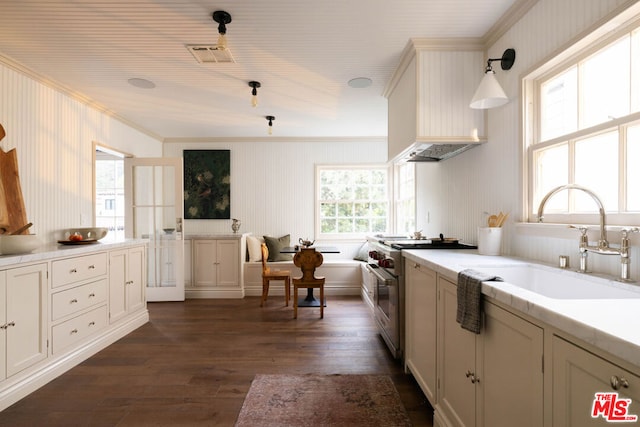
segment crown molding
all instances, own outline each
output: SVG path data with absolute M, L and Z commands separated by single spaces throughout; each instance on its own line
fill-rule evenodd
M 270 142 L 285 143 L 377 143 L 387 143 L 387 136 L 369 136 L 347 137 L 341 137 L 337 136 L 333 137 L 279 137 L 269 136 L 267 137 L 195 137 L 191 138 L 187 137 L 171 137 L 165 138 L 162 142 L 167 144 L 174 143 L 266 143 Z
M 0 63 L 29 78 L 37 82 L 77 101 L 130 127 L 158 141 L 163 141 L 161 136 L 119 115 L 105 106 L 87 96 L 43 75 L 32 70 L 21 63 L 3 54 L 0 54 Z
M 524 16 L 525 16 L 534 5 L 538 3 L 539 0 L 517 0 L 494 24 L 485 34 L 481 39 L 486 51 L 495 43 Z

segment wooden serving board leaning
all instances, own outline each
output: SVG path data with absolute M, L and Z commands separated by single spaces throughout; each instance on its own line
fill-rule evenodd
M 16 231 L 27 224 L 27 219 L 23 196 L 19 179 L 17 155 L 15 147 L 7 152 L 0 148 L 0 234 L 7 234 Z M 6 135 L 5 130 L 0 123 L 0 142 Z M 28 228 L 18 234 L 29 234 Z

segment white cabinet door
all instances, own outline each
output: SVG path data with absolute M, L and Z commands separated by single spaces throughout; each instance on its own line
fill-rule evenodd
M 239 244 L 238 240 L 218 240 L 216 249 L 217 255 L 217 286 L 227 286 L 231 287 L 239 285 L 239 265 L 240 261 L 239 256 Z
M 452 425 L 458 426 L 499 427 L 524 426 L 539 427 L 543 426 L 543 329 L 487 301 L 483 302 L 483 323 L 481 333 L 476 335 L 464 329 L 456 322 L 457 300 L 457 286 L 446 279 L 438 278 L 439 299 L 438 303 L 439 389 L 437 411 Z
M 125 316 L 127 312 L 126 309 L 126 299 L 127 265 L 127 249 L 110 251 L 109 258 L 109 320 L 112 323 Z
M 477 425 L 485 427 L 542 427 L 544 415 L 543 400 L 543 329 L 487 301 L 483 305 L 484 315 L 484 325 L 479 339 L 477 352 L 478 358 L 476 362 L 477 381 Z
M 127 312 L 133 312 L 145 307 L 145 283 L 144 279 L 145 257 L 145 247 L 136 247 L 128 250 L 127 257 L 127 272 L 128 278 L 127 283 Z
M 47 264 L 40 264 L 31 266 L 10 269 L 6 271 L 6 374 L 10 376 L 17 373 L 39 361 L 46 359 L 47 355 L 47 335 L 46 331 L 47 303 Z
M 437 402 L 436 383 L 437 378 L 436 365 L 436 326 L 437 318 L 436 314 L 437 288 L 436 273 L 424 266 L 408 260 L 405 262 L 406 280 L 406 344 L 405 365 L 411 372 L 432 405 Z
M 109 318 L 112 323 L 125 316 L 144 307 L 146 302 L 145 291 L 145 249 L 142 245 L 141 247 L 111 251 L 109 255 Z
M 628 416 L 636 416 L 640 419 L 640 377 L 559 337 L 554 337 L 552 350 L 553 358 L 553 378 L 552 382 L 553 392 L 553 425 L 569 427 L 597 426 L 621 424 L 626 425 L 637 425 L 639 421 L 629 422 L 619 419 Z M 615 400 L 619 406 L 615 411 L 613 395 L 609 394 L 611 400 L 607 400 L 603 397 L 596 407 L 596 417 L 591 417 L 597 393 L 617 393 Z M 623 399 L 630 399 L 630 405 L 625 405 Z
M 195 239 L 193 245 L 194 269 L 194 286 L 198 288 L 239 287 L 240 259 L 239 240 L 235 239 Z
M 197 288 L 207 288 L 217 286 L 216 274 L 217 276 L 217 249 L 216 240 L 194 239 L 193 244 L 194 274 L 193 285 Z
M 476 335 L 464 329 L 456 322 L 457 302 L 457 289 L 456 285 L 439 276 L 438 281 L 438 348 L 439 362 L 438 371 L 439 383 L 437 411 L 442 413 L 453 426 L 475 426 L 476 402 L 476 392 L 475 385 L 472 381 L 475 375 L 476 345 Z
M 6 378 L 6 339 L 7 335 L 6 308 L 6 304 L 0 302 L 0 382 Z M 6 300 L 6 271 L 0 271 L 0 296 Z

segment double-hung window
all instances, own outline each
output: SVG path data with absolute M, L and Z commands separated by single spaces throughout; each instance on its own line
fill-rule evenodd
M 316 166 L 316 237 L 328 239 L 339 239 L 360 238 L 368 234 L 383 233 L 390 229 L 391 215 L 389 166 L 384 165 L 364 165 L 360 166 Z
M 541 67 L 524 80 L 526 121 L 525 128 L 528 193 L 528 212 L 530 221 L 536 221 L 538 207 L 543 197 L 555 187 L 566 184 L 579 184 L 596 193 L 603 203 L 610 223 L 622 225 L 640 223 L 640 107 L 640 19 L 636 17 L 614 32 L 599 36 Z M 597 223 L 597 205 L 586 193 L 574 190 L 558 192 L 545 205 L 545 222 L 572 223 Z

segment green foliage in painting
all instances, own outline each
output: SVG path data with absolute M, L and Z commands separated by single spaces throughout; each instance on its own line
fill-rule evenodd
M 230 150 L 183 150 L 184 162 L 184 209 L 185 219 L 230 219 Z

